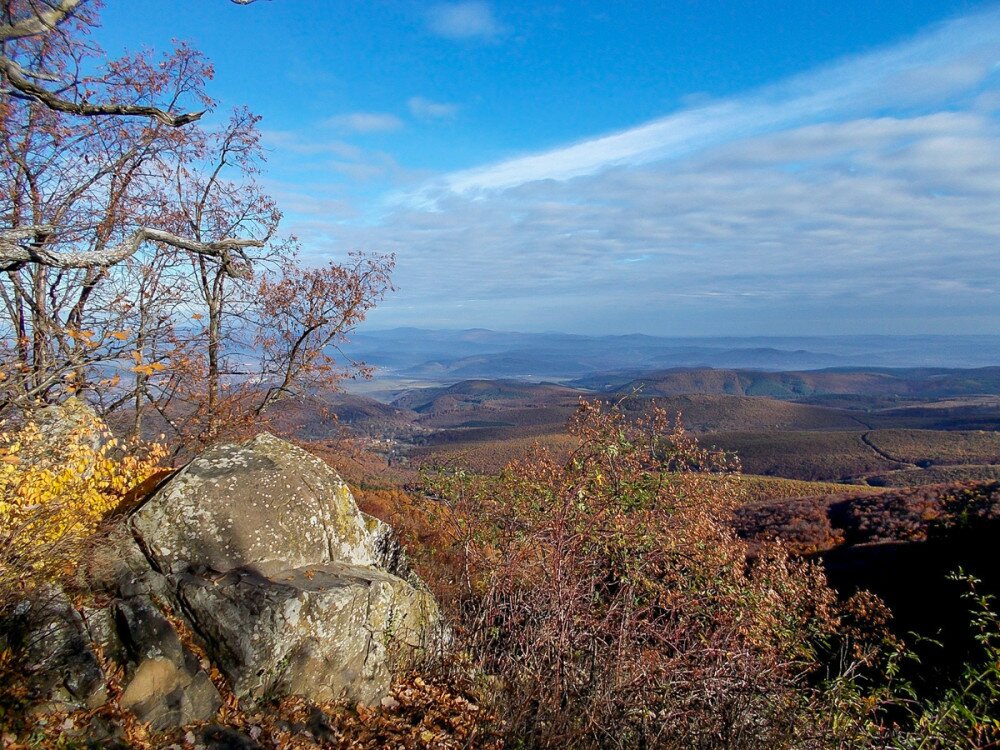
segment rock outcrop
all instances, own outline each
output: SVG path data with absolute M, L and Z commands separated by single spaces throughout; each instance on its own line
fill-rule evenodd
M 208 450 L 171 478 L 152 499 L 135 512 L 131 525 L 157 567 L 165 572 L 184 569 L 223 572 L 247 566 L 265 575 L 305 566 L 339 562 L 370 567 L 374 562 L 373 540 L 347 486 L 326 463 L 295 446 L 266 433 L 242 445 L 223 445 Z
M 292 444 L 265 433 L 246 443 L 213 447 L 175 474 L 117 525 L 82 573 L 90 604 L 72 606 L 65 596 L 54 597 L 59 605 L 36 611 L 24 634 L 46 634 L 47 652 L 38 654 L 38 690 L 41 696 L 68 706 L 93 706 L 103 699 L 99 662 L 114 662 L 125 669 L 121 704 L 157 729 L 211 719 L 223 701 L 209 674 L 215 666 L 237 698 L 251 703 L 294 693 L 320 702 L 344 697 L 353 701 L 376 702 L 388 693 L 393 668 L 405 659 L 439 644 L 442 628 L 436 602 L 412 571 L 390 527 L 359 512 L 348 488 L 325 463 Z

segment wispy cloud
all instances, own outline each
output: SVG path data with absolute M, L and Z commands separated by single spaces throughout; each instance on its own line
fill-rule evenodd
M 334 223 L 314 214 L 307 222 L 315 253 L 358 247 L 398 251 L 397 292 L 371 318 L 378 324 L 465 325 L 602 332 L 641 330 L 653 333 L 984 332 L 1000 328 L 1000 75 L 1000 9 L 949 22 L 901 45 L 844 61 L 738 97 L 694 106 L 644 125 L 557 149 L 434 178 L 386 207 L 376 221 Z
M 404 122 L 397 116 L 389 113 L 367 112 L 353 112 L 334 116 L 326 120 L 326 125 L 342 131 L 362 134 L 392 132 L 404 128 Z
M 263 130 L 262 135 L 265 146 L 271 149 L 279 150 L 283 155 L 292 154 L 313 156 L 322 155 L 333 155 L 341 158 L 356 159 L 361 156 L 362 150 L 357 146 L 342 140 L 318 140 L 314 137 L 306 139 L 297 131 Z
M 423 120 L 447 119 L 454 117 L 460 108 L 457 104 L 440 102 L 436 102 L 419 96 L 414 96 L 407 101 L 407 105 L 412 115 L 417 118 Z
M 973 90 L 994 75 L 998 61 L 997 35 L 1000 31 L 1000 16 L 993 12 L 949 22 L 914 40 L 886 50 L 853 58 L 742 96 L 690 108 L 634 128 L 562 147 L 448 175 L 443 183 L 455 192 L 504 189 L 535 180 L 553 179 L 562 180 L 593 173 L 612 166 L 637 165 L 685 155 L 737 139 L 829 119 L 843 119 L 889 108 L 933 105 L 961 90 Z
M 495 37 L 503 33 L 504 27 L 497 19 L 490 4 L 479 0 L 464 2 L 439 4 L 431 7 L 427 15 L 428 28 L 433 33 L 442 37 L 458 40 Z

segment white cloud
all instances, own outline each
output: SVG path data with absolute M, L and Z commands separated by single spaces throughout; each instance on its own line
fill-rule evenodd
M 489 3 L 478 0 L 471 0 L 467 2 L 437 4 L 429 9 L 427 19 L 429 28 L 432 33 L 446 38 L 458 40 L 495 37 L 504 31 L 503 27 L 496 18 Z
M 299 131 L 265 130 L 260 133 L 266 147 L 280 150 L 283 155 L 294 154 L 313 156 L 320 155 L 332 155 L 340 158 L 355 159 L 360 158 L 362 151 L 358 146 L 339 140 L 324 141 L 303 138 Z
M 990 12 L 948 22 L 909 42 L 888 49 L 852 58 L 742 96 L 693 107 L 634 128 L 562 147 L 448 175 L 442 183 L 455 192 L 505 189 L 535 180 L 564 180 L 618 165 L 639 165 L 666 158 L 676 158 L 737 139 L 797 126 L 823 119 L 841 119 L 884 108 L 934 105 L 958 90 L 973 90 L 994 73 L 1000 59 L 1000 13 Z
M 337 129 L 349 132 L 365 134 L 370 133 L 380 133 L 397 131 L 403 128 L 404 124 L 400 118 L 390 113 L 364 112 L 355 112 L 335 116 L 327 119 L 326 124 Z
M 360 222 L 335 221 L 313 214 L 305 224 L 313 252 L 368 248 L 398 251 L 397 291 L 371 318 L 378 323 L 566 330 L 584 332 L 714 333 L 985 332 L 1000 329 L 1000 121 L 1000 74 L 1000 10 L 953 21 L 901 45 L 836 64 L 733 99 L 697 105 L 640 127 L 534 155 L 436 178 Z
M 414 96 L 407 101 L 407 105 L 412 115 L 417 118 L 424 120 L 445 119 L 454 117 L 457 113 L 459 108 L 457 104 L 439 102 L 435 102 L 419 96 Z

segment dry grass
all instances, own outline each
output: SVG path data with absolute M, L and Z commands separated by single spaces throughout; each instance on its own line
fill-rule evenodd
M 981 431 L 947 431 L 888 429 L 872 431 L 867 438 L 879 450 L 901 462 L 915 464 L 1000 464 L 1000 433 Z
M 713 434 L 703 437 L 703 443 L 737 453 L 746 472 L 753 474 L 774 476 L 811 481 L 840 481 L 893 470 L 902 466 L 880 456 L 861 440 L 862 432 L 833 431 L 788 431 L 782 432 L 737 432 Z
M 856 496 L 860 494 L 877 493 L 880 489 L 852 484 L 825 482 L 816 482 L 748 474 L 741 476 L 741 481 L 746 485 L 747 503 L 753 503 L 820 495 L 845 495 Z

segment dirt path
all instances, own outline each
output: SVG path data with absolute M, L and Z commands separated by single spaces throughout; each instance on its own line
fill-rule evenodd
M 867 431 L 861 434 L 861 440 L 866 446 L 883 459 L 898 464 L 902 467 L 911 468 L 918 468 L 915 464 L 902 460 L 885 452 L 874 444 L 869 437 L 872 431 Z

